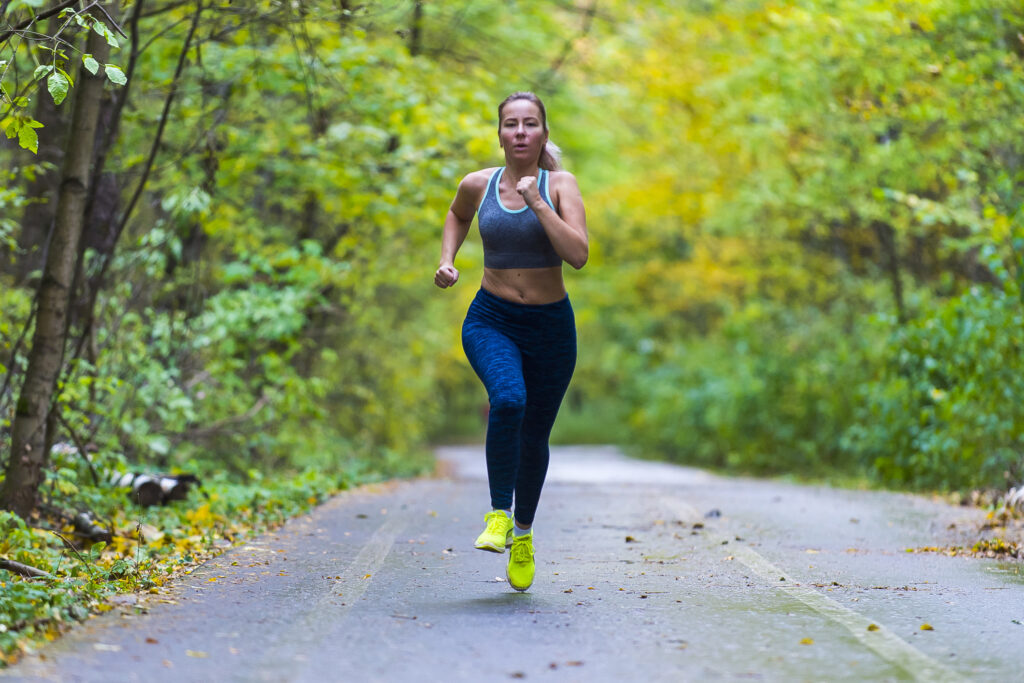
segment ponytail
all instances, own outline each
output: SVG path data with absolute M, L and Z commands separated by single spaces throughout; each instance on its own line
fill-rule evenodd
M 551 171 L 558 171 L 562 170 L 561 161 L 562 153 L 560 148 L 549 139 L 545 144 L 543 151 L 541 153 L 538 164 L 539 168 Z

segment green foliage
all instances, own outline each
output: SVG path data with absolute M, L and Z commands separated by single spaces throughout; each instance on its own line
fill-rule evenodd
M 1003 294 L 977 288 L 947 302 L 937 303 L 918 319 L 894 331 L 888 346 L 895 351 L 883 371 L 869 383 L 861 383 L 859 417 L 844 438 L 845 450 L 873 470 L 884 484 L 935 489 L 1002 488 L 1018 484 L 1024 475 L 1024 409 L 1017 398 L 1024 392 L 1024 350 L 1016 333 L 1024 324 L 1024 310 L 1016 287 Z
M 763 474 L 790 472 L 818 476 L 847 469 L 838 446 L 840 436 L 852 418 L 856 397 L 842 388 L 859 385 L 864 368 L 878 349 L 877 338 L 846 335 L 853 312 L 840 306 L 826 313 L 814 308 L 798 310 L 769 303 L 755 303 L 731 315 L 718 336 L 689 342 L 661 344 L 651 340 L 637 348 L 638 367 L 631 373 L 630 402 L 637 406 L 630 423 L 641 447 L 693 464 Z
M 56 105 L 61 105 L 74 85 L 74 79 L 69 72 L 71 61 L 68 52 L 77 51 L 74 25 L 86 32 L 92 31 L 103 37 L 112 48 L 119 48 L 119 42 L 110 27 L 91 13 L 81 12 L 74 8 L 63 9 L 57 16 L 61 27 L 51 36 L 32 27 L 25 29 L 14 28 L 24 19 L 35 16 L 34 10 L 44 4 L 36 0 L 16 0 L 4 6 L 4 15 L 0 17 L 0 31 L 10 31 L 12 35 L 0 43 L 0 128 L 9 140 L 17 138 L 19 146 L 33 153 L 38 152 L 38 135 L 35 130 L 44 126 L 27 112 L 34 86 L 45 79 L 46 88 Z M 128 82 L 120 68 L 109 63 L 105 68 L 108 79 L 120 87 Z M 95 74 L 99 64 L 90 54 L 82 54 L 84 68 Z M 29 74 L 30 65 L 35 65 L 35 69 Z

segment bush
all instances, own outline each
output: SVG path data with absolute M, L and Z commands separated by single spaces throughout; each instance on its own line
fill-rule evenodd
M 772 303 L 752 304 L 729 317 L 722 331 L 709 337 L 663 345 L 649 340 L 640 349 L 649 361 L 635 373 L 631 390 L 633 435 L 642 448 L 677 461 L 762 474 L 789 472 L 812 475 L 852 469 L 839 449 L 839 440 L 854 415 L 855 393 L 844 388 L 856 386 L 880 348 L 879 338 L 863 333 L 851 334 L 852 318 L 848 311 L 788 308 Z
M 1019 400 L 1024 394 L 1024 348 L 1019 330 L 1024 329 L 1024 313 L 1016 286 L 1011 284 L 1005 291 L 975 288 L 956 298 L 934 306 L 929 312 L 892 332 L 887 355 L 890 360 L 877 380 L 864 382 L 860 388 L 862 403 L 855 423 L 843 437 L 844 450 L 873 471 L 880 481 L 889 485 L 958 490 L 1007 486 L 1020 481 L 1024 464 L 1024 408 Z

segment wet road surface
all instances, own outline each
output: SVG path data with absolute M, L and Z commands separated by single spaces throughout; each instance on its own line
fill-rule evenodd
M 447 477 L 361 489 L 338 497 L 273 534 L 232 549 L 179 582 L 170 594 L 145 600 L 145 615 L 125 608 L 91 620 L 48 648 L 0 674 L 0 679 L 76 681 L 657 681 L 750 679 L 771 681 L 870 680 L 1023 680 L 1024 665 L 1024 580 L 1020 565 L 930 553 L 908 553 L 905 549 L 958 543 L 978 513 L 910 496 L 715 477 L 698 470 L 626 459 L 611 448 L 556 448 L 536 524 L 537 578 L 529 593 L 514 593 L 504 581 L 504 556 L 472 549 L 488 505 L 482 451 L 478 446 L 439 450 Z

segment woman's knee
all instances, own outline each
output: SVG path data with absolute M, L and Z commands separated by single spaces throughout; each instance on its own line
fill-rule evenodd
M 503 415 L 521 416 L 525 413 L 526 405 L 526 394 L 524 390 L 513 388 L 506 388 L 495 392 L 490 397 L 490 409 L 492 413 Z

